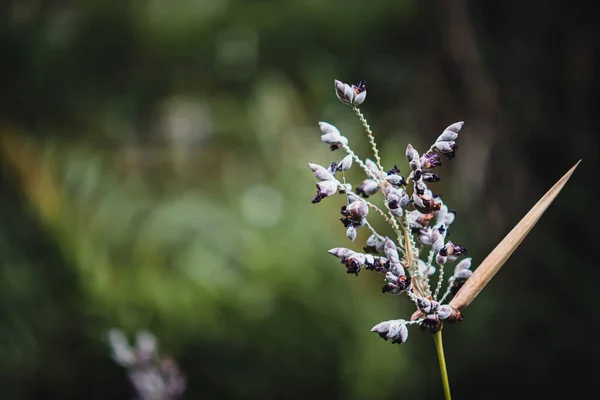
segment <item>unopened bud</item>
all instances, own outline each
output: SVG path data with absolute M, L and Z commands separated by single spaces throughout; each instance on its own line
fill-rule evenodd
M 453 124 L 447 127 L 443 132 L 436 140 L 436 142 L 452 142 L 456 140 L 461 129 L 464 123 L 464 122 L 460 121 Z
M 349 154 L 342 159 L 337 166 L 336 170 L 339 171 L 346 171 L 350 169 L 352 165 L 353 160 L 352 155 Z

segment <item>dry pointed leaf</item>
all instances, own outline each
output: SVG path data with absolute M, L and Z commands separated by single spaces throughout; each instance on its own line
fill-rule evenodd
M 475 271 L 472 276 L 468 279 L 449 304 L 455 308 L 461 310 L 467 307 L 483 289 L 504 264 L 534 226 L 562 189 L 581 161 L 580 160 L 542 197 L 512 230 L 486 258 Z

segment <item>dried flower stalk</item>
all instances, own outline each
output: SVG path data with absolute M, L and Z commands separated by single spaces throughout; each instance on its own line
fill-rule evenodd
M 450 303 L 451 306 L 459 310 L 463 310 L 472 302 L 504 264 L 535 225 L 565 185 L 581 161 L 580 160 L 544 195 L 522 219 L 486 258 L 480 265 L 457 293 Z

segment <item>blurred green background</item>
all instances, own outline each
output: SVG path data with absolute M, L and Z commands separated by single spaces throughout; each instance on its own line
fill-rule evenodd
M 599 236 L 595 218 L 598 159 L 598 34 L 592 2 L 533 1 L 529 2 L 464 1 L 172 0 L 71 1 L 9 0 L 0 5 L 0 399 L 130 399 L 133 395 L 125 371 L 111 360 L 105 334 L 115 326 L 131 335 L 143 328 L 156 334 L 163 353 L 172 355 L 188 378 L 187 399 L 357 399 L 442 398 L 435 348 L 430 337 L 412 328 L 407 344 L 393 347 L 368 331 L 381 320 L 406 317 L 413 311 L 407 300 L 381 294 L 381 277 L 365 273 L 355 279 L 325 250 L 348 244 L 338 217 L 341 197 L 310 205 L 315 189 L 307 161 L 327 164 L 341 157 L 319 142 L 318 120 L 336 124 L 360 154 L 368 157 L 368 143 L 353 112 L 334 97 L 333 80 L 367 80 L 369 96 L 362 107 L 378 138 L 385 166 L 406 168 L 403 152 L 408 141 L 423 151 L 449 123 L 464 119 L 457 157 L 441 169 L 442 180 L 434 187 L 457 212 L 451 239 L 468 247 L 476 266 L 544 192 L 581 157 L 584 161 L 565 189 L 504 268 L 467 311 L 465 322 L 444 329 L 447 360 L 454 398 L 553 398 L 575 390 L 591 394 L 600 370 L 600 348 L 595 337 L 598 314 L 595 295 L 600 279 L 596 253 Z

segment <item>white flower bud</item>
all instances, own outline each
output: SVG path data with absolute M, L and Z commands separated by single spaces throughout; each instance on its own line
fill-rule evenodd
M 353 105 L 357 106 L 363 103 L 366 98 L 367 91 L 365 90 L 359 93 L 355 96 L 353 101 Z
M 456 140 L 461 129 L 464 123 L 464 122 L 460 121 L 462 122 L 457 122 L 447 127 L 443 132 L 436 140 L 436 142 L 452 142 Z
M 459 262 L 456 266 L 454 270 L 454 275 L 461 271 L 470 269 L 472 260 L 472 258 L 468 257 L 470 258 L 465 258 Z
M 338 80 L 334 80 L 335 92 L 336 90 L 336 95 L 340 101 L 347 105 L 349 105 L 353 103 L 356 93 L 349 85 L 342 82 Z
M 348 227 L 346 233 L 346 237 L 352 242 L 354 242 L 357 236 L 357 231 L 355 227 L 351 225 L 351 226 Z
M 400 261 L 398 253 L 396 244 L 389 238 L 386 238 L 384 249 L 386 256 L 392 265 L 395 264 L 399 264 Z
M 456 148 L 455 142 L 436 142 L 434 145 L 435 148 L 442 153 L 453 153 Z
M 392 185 L 397 187 L 400 186 L 406 185 L 406 181 L 404 177 L 396 174 L 386 175 L 385 180 L 388 182 Z
M 313 171 L 315 177 L 321 181 L 327 181 L 336 179 L 334 177 L 327 169 L 320 165 L 312 163 L 308 163 L 309 168 Z
M 384 333 L 388 334 L 386 333 L 389 331 L 390 325 L 392 321 L 384 321 L 374 326 L 371 330 L 371 332 Z
M 351 250 L 346 248 L 342 248 L 338 247 L 339 248 L 333 248 L 327 251 L 329 253 L 339 258 L 343 261 L 344 261 L 349 257 L 355 253 L 355 252 Z
M 457 280 L 465 280 L 469 278 L 473 273 L 472 271 L 467 269 L 463 269 L 463 270 L 457 272 L 452 276 Z
M 444 320 L 448 318 L 452 313 L 452 307 L 451 307 L 448 305 L 443 305 L 438 309 L 437 313 L 440 320 Z
M 379 184 L 375 181 L 371 179 L 365 179 L 358 188 L 357 187 L 356 193 L 363 196 L 363 197 L 367 198 L 371 196 L 376 193 L 379 189 Z
M 438 253 L 436 256 L 436 263 L 441 266 L 442 265 L 444 265 L 448 260 L 448 258 L 444 256 L 443 256 Z
M 328 197 L 331 196 L 337 192 L 337 182 L 329 180 L 327 181 L 323 181 L 317 182 L 317 186 L 319 193 L 320 195 L 321 193 L 324 197 Z
M 335 136 L 341 136 L 340 131 L 333 125 L 326 122 L 319 122 L 319 126 L 323 134 L 332 134 Z
M 408 143 L 406 150 L 406 157 L 409 162 L 410 162 L 413 160 L 418 158 L 419 156 L 417 152 L 410 143 L 409 145 Z
M 365 159 L 365 164 L 374 176 L 378 178 L 378 179 L 382 179 L 383 178 L 383 174 L 376 163 L 370 159 Z
M 352 165 L 353 161 L 353 157 L 349 154 L 343 158 L 339 163 L 336 169 L 338 171 L 346 171 L 350 169 Z
M 444 217 L 443 224 L 448 227 L 454 222 L 455 216 L 455 212 L 450 211 L 446 213 L 446 214 Z

